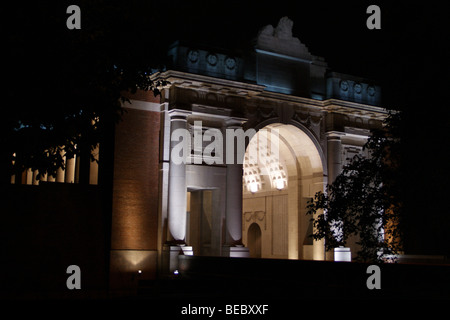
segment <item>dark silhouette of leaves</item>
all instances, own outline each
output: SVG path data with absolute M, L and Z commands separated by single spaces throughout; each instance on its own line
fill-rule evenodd
M 398 132 L 401 121 L 401 113 L 391 113 L 387 119 L 383 130 L 374 131 L 363 148 L 369 152 L 370 157 L 355 156 L 350 163 L 327 189 L 327 193 L 319 192 L 309 201 L 307 214 L 314 216 L 313 221 L 315 230 L 312 236 L 315 240 L 325 239 L 326 250 L 330 250 L 339 246 L 345 246 L 349 237 L 356 235 L 360 249 L 357 253 L 357 260 L 380 262 L 390 259 L 401 250 L 402 246 L 401 222 L 403 205 L 402 195 L 399 186 L 402 172 L 401 167 L 400 141 Z

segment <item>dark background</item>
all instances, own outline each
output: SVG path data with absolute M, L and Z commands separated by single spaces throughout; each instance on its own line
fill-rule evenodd
M 313 55 L 324 57 L 333 71 L 369 78 L 383 84 L 384 108 L 405 108 L 416 100 L 418 96 L 432 98 L 445 93 L 448 54 L 449 24 L 445 6 L 433 2 L 417 3 L 398 1 L 336 1 L 332 2 L 314 1 L 241 1 L 237 0 L 219 1 L 196 0 L 192 1 L 171 0 L 163 1 L 145 1 L 91 0 L 87 1 L 51 1 L 5 5 L 3 20 L 7 43 L 5 47 L 7 56 L 4 62 L 9 71 L 26 70 L 49 80 L 52 65 L 57 65 L 78 52 L 65 50 L 65 42 L 82 34 L 107 35 L 98 46 L 98 50 L 107 48 L 111 55 L 119 55 L 145 60 L 148 64 L 157 65 L 163 60 L 167 46 L 176 40 L 189 40 L 232 49 L 248 49 L 261 28 L 269 24 L 276 26 L 281 17 L 287 16 L 294 21 L 293 35 L 306 45 Z M 67 30 L 66 25 L 66 7 L 72 3 L 81 7 L 81 30 Z M 381 10 L 381 30 L 369 30 L 366 26 L 367 15 L 366 10 L 370 4 L 377 4 Z M 41 88 L 46 87 L 44 83 L 33 83 Z
M 448 104 L 449 46 L 449 27 L 447 10 L 442 2 L 346 1 L 323 2 L 313 1 L 122 1 L 91 0 L 87 1 L 60 1 L 10 4 L 3 7 L 2 14 L 4 37 L 2 74 L 6 87 L 2 110 L 6 112 L 10 108 L 24 108 L 24 112 L 58 102 L 58 107 L 64 108 L 64 91 L 60 88 L 71 84 L 61 80 L 61 67 L 68 61 L 75 61 L 78 54 L 87 52 L 93 56 L 98 54 L 138 65 L 163 65 L 167 46 L 177 39 L 215 45 L 229 49 L 249 49 L 259 29 L 271 23 L 275 27 L 281 17 L 287 16 L 294 21 L 293 35 L 306 45 L 313 55 L 324 57 L 331 70 L 371 79 L 382 86 L 383 108 L 405 111 L 402 130 L 404 167 L 402 175 L 406 209 L 414 225 L 409 232 L 415 236 L 409 244 L 413 254 L 450 255 L 450 213 L 448 208 L 450 167 L 449 145 L 450 137 L 450 108 Z M 81 7 L 81 30 L 67 30 L 66 25 L 66 7 L 75 3 Z M 381 10 L 381 30 L 367 30 L 367 6 L 377 4 Z M 100 42 L 78 42 L 78 47 L 73 46 L 83 34 L 99 38 Z

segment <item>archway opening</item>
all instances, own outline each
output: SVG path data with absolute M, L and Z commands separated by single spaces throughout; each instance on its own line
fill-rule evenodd
M 250 257 L 255 258 L 261 258 L 261 229 L 257 223 L 252 223 L 248 229 L 248 237 L 247 235 L 248 242 L 248 246 L 250 254 Z
M 212 224 L 213 206 L 213 190 L 206 190 L 198 189 L 196 190 L 189 190 L 187 193 L 187 204 L 186 227 L 186 244 L 193 247 L 193 254 L 198 256 L 205 255 L 211 255 Z
M 296 259 L 324 260 L 324 255 L 323 243 L 311 240 L 312 227 L 309 216 L 305 216 L 307 201 L 318 191 L 324 191 L 324 168 L 319 145 L 306 133 L 306 129 L 301 129 L 293 125 L 274 123 L 261 128 L 250 142 L 246 150 L 243 167 L 243 241 L 248 247 L 253 246 L 255 224 L 261 232 L 260 249 L 262 258 Z

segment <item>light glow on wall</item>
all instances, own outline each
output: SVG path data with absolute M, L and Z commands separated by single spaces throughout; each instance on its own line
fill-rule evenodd
M 256 137 L 261 134 L 266 135 L 261 139 L 279 139 L 278 153 L 271 154 L 273 143 L 266 143 L 252 148 L 247 148 L 243 165 L 243 242 L 248 245 L 248 232 L 250 224 L 249 217 L 255 217 L 255 212 L 263 212 L 267 214 L 267 222 L 272 221 L 271 226 L 261 230 L 264 241 L 261 251 L 262 257 L 290 259 L 324 260 L 324 241 L 312 241 L 305 244 L 303 240 L 313 231 L 309 229 L 309 220 L 306 216 L 306 200 L 318 191 L 323 191 L 324 181 L 323 163 L 317 146 L 310 136 L 300 128 L 290 125 L 275 123 L 266 126 L 255 135 L 250 142 L 249 146 L 256 141 Z M 277 221 L 276 226 L 273 221 Z
M 284 189 L 284 181 L 280 179 L 276 179 L 278 180 L 275 180 L 275 184 L 277 189 L 280 190 Z
M 249 184 L 250 190 L 251 193 L 256 193 L 258 190 L 258 183 L 256 182 L 252 182 Z
M 244 171 L 243 176 L 243 184 L 249 192 L 254 193 L 260 191 L 273 189 L 282 190 L 287 186 L 287 177 L 285 164 L 280 160 L 279 151 L 279 135 L 276 129 L 270 130 L 261 130 L 252 138 L 245 154 L 243 167 Z

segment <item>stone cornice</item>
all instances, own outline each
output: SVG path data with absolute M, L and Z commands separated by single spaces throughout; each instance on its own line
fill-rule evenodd
M 178 71 L 172 70 L 168 70 L 168 71 L 157 73 L 151 76 L 151 80 L 166 80 L 177 86 L 195 89 L 217 89 L 215 90 L 226 89 L 232 91 L 236 94 L 244 96 L 257 94 L 261 92 L 265 89 L 265 86 L 225 79 Z
M 173 86 L 181 88 L 213 92 L 219 94 L 223 94 L 239 96 L 258 100 L 259 99 L 276 101 L 276 106 L 286 102 L 297 107 L 304 107 L 310 109 L 315 109 L 319 112 L 334 113 L 351 115 L 379 120 L 384 120 L 387 116 L 389 112 L 385 109 L 380 107 L 353 102 L 335 99 L 319 100 L 280 93 L 265 91 L 265 86 L 236 81 L 195 74 L 171 70 L 152 75 L 152 80 L 166 80 L 171 82 L 169 88 Z
M 365 117 L 375 118 L 381 120 L 385 119 L 388 115 L 388 111 L 385 109 L 380 107 L 363 104 L 341 100 L 333 99 L 323 100 L 323 109 L 331 113 L 339 113 L 350 114 Z
M 367 111 L 375 112 L 379 113 L 388 114 L 388 111 L 384 108 L 376 106 L 372 106 L 370 105 L 347 101 L 335 99 L 328 99 L 323 101 L 323 107 L 329 109 L 343 107 L 362 110 Z

